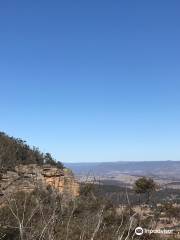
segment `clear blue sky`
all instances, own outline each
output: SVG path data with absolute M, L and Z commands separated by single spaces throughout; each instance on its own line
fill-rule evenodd
M 158 0 L 146 1 L 142 0 L 132 1 L 109 1 L 105 0 L 77 1 L 58 1 L 37 0 L 29 1 L 8 0 L 0 2 L 0 129 L 11 135 L 25 139 L 31 145 L 35 145 L 44 151 L 49 151 L 60 161 L 107 161 L 130 160 L 180 160 L 180 1 Z

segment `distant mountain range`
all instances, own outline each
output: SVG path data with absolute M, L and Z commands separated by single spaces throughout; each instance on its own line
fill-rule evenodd
M 173 161 L 167 160 L 169 161 L 137 161 L 139 162 L 133 161 L 127 162 L 123 161 L 119 162 L 105 162 L 97 163 L 99 162 L 83 163 L 64 163 L 66 167 L 71 168 L 77 177 L 80 179 L 88 177 L 93 177 L 98 178 L 102 180 L 109 180 L 107 181 L 126 183 L 131 185 L 138 177 L 143 176 L 151 177 L 164 184 L 168 184 L 176 181 L 180 184 L 180 161 Z

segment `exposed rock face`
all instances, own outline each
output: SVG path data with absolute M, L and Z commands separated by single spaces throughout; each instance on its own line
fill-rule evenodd
M 70 196 L 75 197 L 79 195 L 79 185 L 76 181 L 71 171 L 67 169 L 63 169 L 63 170 L 57 168 L 50 165 L 39 166 L 35 164 L 30 164 L 28 165 L 22 165 L 16 166 L 15 171 L 7 171 L 7 172 L 0 175 L 0 195 L 3 195 L 8 192 L 21 191 L 31 191 L 35 189 L 37 187 L 47 188 L 47 186 L 51 186 L 54 190 L 56 190 L 60 193 L 64 194 L 68 194 Z

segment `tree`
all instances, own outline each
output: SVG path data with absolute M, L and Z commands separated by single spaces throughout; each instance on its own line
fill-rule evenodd
M 52 158 L 51 154 L 48 153 L 44 155 L 37 147 L 31 147 L 23 140 L 19 138 L 17 138 L 11 137 L 6 134 L 2 132 L 0 132 L 0 168 L 3 169 L 14 170 L 15 166 L 22 164 L 26 165 L 27 164 L 35 164 L 42 165 L 46 163 L 56 166 L 59 168 L 63 168 L 63 166 L 61 162 L 56 162 L 56 160 Z
M 156 190 L 157 186 L 153 179 L 144 177 L 137 179 L 134 185 L 134 189 L 137 194 L 139 194 L 139 204 L 140 202 L 140 195 L 143 194 L 147 194 L 147 202 L 149 202 L 151 194 Z
M 50 153 L 46 153 L 44 157 L 44 162 L 45 164 L 49 164 L 53 166 L 55 166 L 61 169 L 63 169 L 63 164 L 61 162 L 57 161 L 52 157 Z
M 46 153 L 44 157 L 44 161 L 46 165 L 47 164 L 55 165 L 55 161 L 51 155 L 50 153 Z

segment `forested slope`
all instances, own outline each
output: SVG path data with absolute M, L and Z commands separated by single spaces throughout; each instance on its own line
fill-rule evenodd
M 36 164 L 40 165 L 47 164 L 55 165 L 60 168 L 64 168 L 61 162 L 57 162 L 56 160 L 52 158 L 51 154 L 47 153 L 42 153 L 38 148 L 34 147 L 31 148 L 25 141 L 19 138 L 9 137 L 6 133 L 2 132 L 0 132 L 0 168 L 2 169 L 6 169 L 13 170 L 16 165 L 22 164 L 26 165 L 27 164 Z

